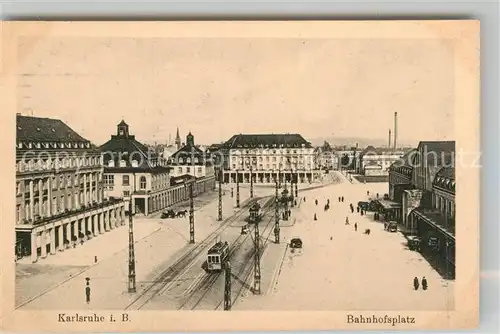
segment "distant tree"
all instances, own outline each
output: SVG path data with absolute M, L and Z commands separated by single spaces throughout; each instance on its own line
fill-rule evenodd
M 344 169 L 345 168 L 349 167 L 350 161 L 350 159 L 348 155 L 344 153 L 342 157 L 341 158 L 341 165 Z
M 331 151 L 331 149 L 332 149 L 330 144 L 326 141 L 324 141 L 324 143 L 322 147 L 323 151 Z

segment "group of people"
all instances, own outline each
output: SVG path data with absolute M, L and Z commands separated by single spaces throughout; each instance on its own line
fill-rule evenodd
M 424 275 L 421 281 L 422 288 L 423 290 L 427 290 L 428 286 L 427 280 Z M 414 290 L 418 290 L 420 285 L 419 280 L 416 276 L 413 281 L 414 289 Z

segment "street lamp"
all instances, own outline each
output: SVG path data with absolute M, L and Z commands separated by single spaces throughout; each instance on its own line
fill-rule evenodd
M 286 185 L 285 183 L 285 188 L 282 192 L 282 202 L 284 206 L 284 211 L 283 218 L 284 220 L 288 220 L 288 190 L 286 189 Z
M 193 188 L 193 184 L 194 182 L 195 181 L 191 180 L 184 184 L 185 189 L 189 189 L 190 206 L 189 217 L 189 222 L 190 240 L 190 244 L 194 244 L 195 242 L 195 237 L 194 216 L 194 203 Z
M 133 217 L 132 204 L 132 197 L 130 197 L 129 206 L 129 258 L 128 291 L 130 293 L 136 293 L 136 280 L 135 259 L 134 241 L 133 228 L 133 220 L 132 215 Z

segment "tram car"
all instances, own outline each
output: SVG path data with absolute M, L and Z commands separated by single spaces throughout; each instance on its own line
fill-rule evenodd
M 229 256 L 229 246 L 227 242 L 218 241 L 210 248 L 207 253 L 207 260 L 205 264 L 204 269 L 208 272 L 215 272 L 220 271 L 224 268 L 224 264 Z
M 259 202 L 255 202 L 249 209 L 249 215 L 248 220 L 247 218 L 248 223 L 256 223 L 262 220 L 262 216 L 263 216 L 261 205 L 260 206 Z

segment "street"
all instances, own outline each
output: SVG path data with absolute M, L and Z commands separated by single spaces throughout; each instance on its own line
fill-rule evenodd
M 222 310 L 224 294 L 224 273 L 206 273 L 202 268 L 208 249 L 218 240 L 227 241 L 230 246 L 230 258 L 232 270 L 232 301 L 234 310 L 264 309 L 285 310 L 408 310 L 441 310 L 453 308 L 453 282 L 443 280 L 419 254 L 406 249 L 402 234 L 384 231 L 382 223 L 374 222 L 372 212 L 364 216 L 350 212 L 349 204 L 368 199 L 367 192 L 383 195 L 387 190 L 387 184 L 372 184 L 350 183 L 341 173 L 333 172 L 326 179 L 322 187 L 311 186 L 309 190 L 299 188 L 298 207 L 292 208 L 292 215 L 288 221 L 281 221 L 281 243 L 275 244 L 273 231 L 274 221 L 274 187 L 255 187 L 253 201 L 259 200 L 265 213 L 259 227 L 263 247 L 261 261 L 261 295 L 253 295 L 253 227 L 247 235 L 239 234 L 250 205 L 249 187 L 240 186 L 241 208 L 235 208 L 236 190 L 232 199 L 229 186 L 224 188 L 223 204 L 224 222 L 217 222 L 217 192 L 195 199 L 196 244 L 189 245 L 188 218 L 159 220 L 158 216 L 135 218 L 137 289 L 135 294 L 127 293 L 128 255 L 126 226 L 92 240 L 76 249 L 64 252 L 33 265 L 20 264 L 18 273 L 34 271 L 38 268 L 52 268 L 53 273 L 68 267 L 66 275 L 57 283 L 46 274 L 18 280 L 17 291 L 28 291 L 32 295 L 17 299 L 19 305 L 24 301 L 23 309 L 108 309 L 147 310 Z M 414 276 L 426 277 L 429 283 L 429 291 L 414 291 L 412 284 Z M 287 245 L 293 236 L 301 238 L 304 244 L 302 251 L 293 253 Z M 87 304 L 84 297 L 85 276 L 90 278 L 92 300 Z M 56 284 L 59 284 L 36 299 L 36 295 Z M 329 198 L 331 208 L 324 212 L 324 206 Z M 99 254 L 99 263 L 92 263 L 95 254 Z M 339 203 L 338 196 L 344 196 L 344 203 Z M 363 233 L 366 228 L 371 230 L 370 236 Z M 344 224 L 347 216 L 350 224 Z M 317 214 L 317 222 L 312 219 Z M 354 231 L 354 223 L 359 226 Z
M 404 237 L 399 233 L 384 232 L 383 223 L 373 221 L 373 213 L 362 216 L 355 211 L 352 215 L 348 204 L 368 200 L 367 191 L 372 196 L 378 192 L 381 196 L 387 192 L 387 183 L 350 184 L 344 177 L 344 182 L 326 187 L 303 192 L 301 196 L 306 196 L 306 202 L 301 204 L 300 212 L 294 216 L 297 220 L 293 228 L 281 230 L 285 242 L 296 236 L 300 237 L 304 244 L 302 254 L 292 254 L 289 248 L 279 266 L 277 277 L 267 278 L 269 288 L 266 295 L 255 296 L 250 293 L 239 299 L 233 309 L 237 310 L 265 309 L 270 310 L 449 310 L 454 308 L 454 281 L 444 280 L 423 258 L 419 253 L 406 249 Z M 427 278 L 430 288 L 426 291 L 413 291 L 413 280 L 415 276 Z M 324 204 L 330 198 L 330 210 L 324 213 Z M 344 196 L 344 203 L 338 203 L 338 196 Z M 370 236 L 363 233 L 367 228 L 371 230 Z M 353 229 L 355 221 L 358 226 L 357 232 Z M 313 217 L 316 212 L 318 220 L 314 222 Z M 346 216 L 351 225 L 345 225 Z M 318 206 L 314 202 L 315 198 L 319 201 Z M 263 262 L 267 262 L 264 255 Z

